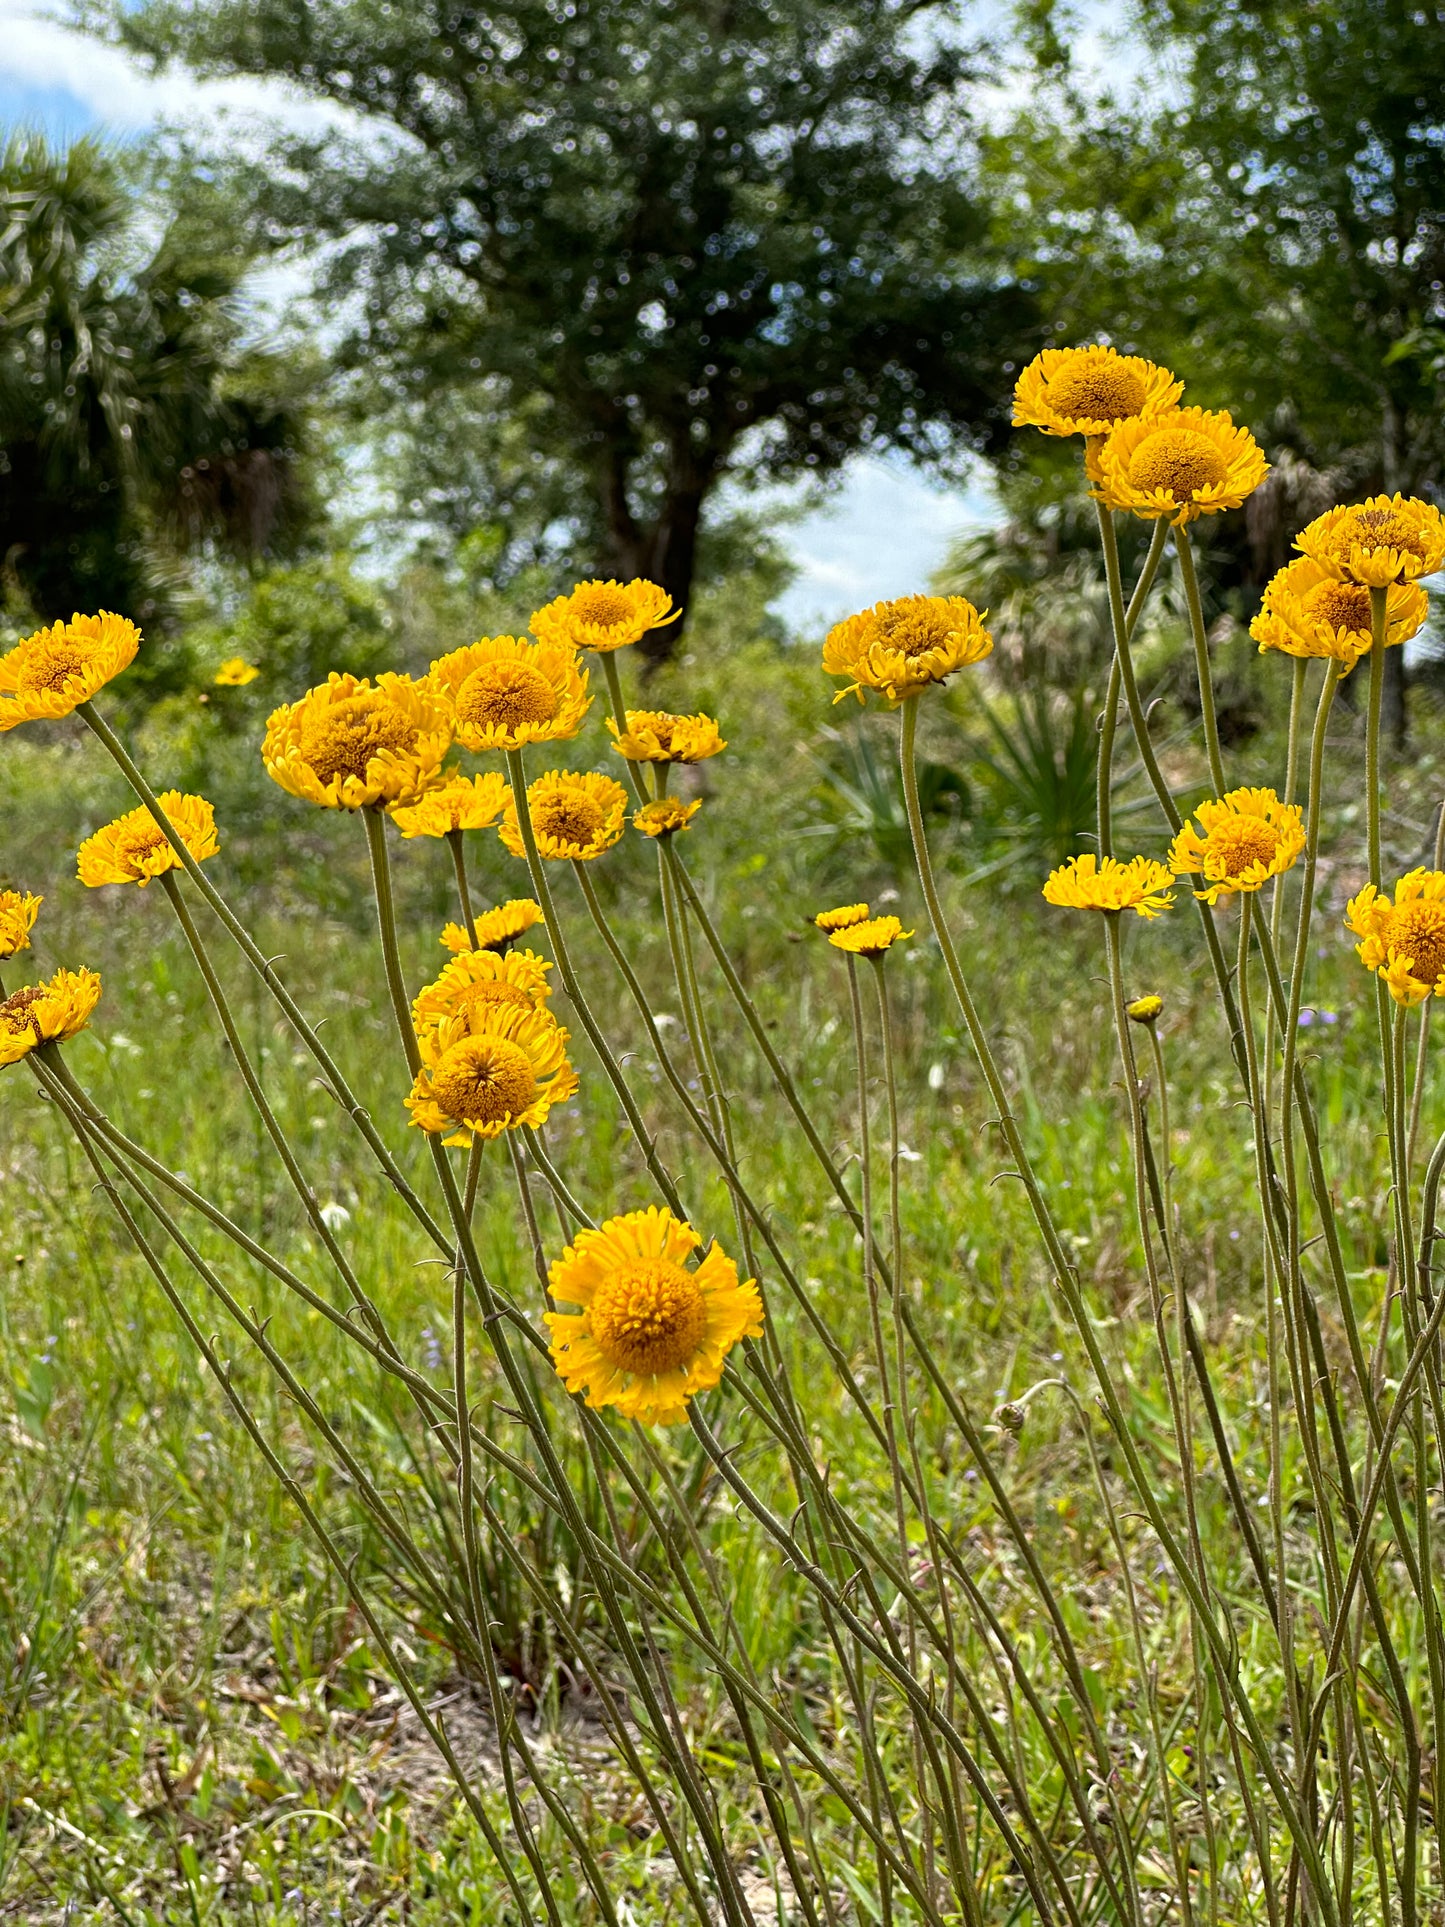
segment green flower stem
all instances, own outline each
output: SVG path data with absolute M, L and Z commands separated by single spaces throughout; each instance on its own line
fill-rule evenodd
M 1378 888 L 1382 885 L 1381 854 L 1380 733 L 1387 627 L 1388 588 L 1370 587 L 1372 637 L 1366 742 L 1366 779 L 1368 880 Z
M 1413 1171 L 1418 1143 L 1419 1127 L 1428 1059 L 1430 1017 L 1434 998 L 1425 998 L 1420 1007 L 1419 1033 L 1416 1053 L 1406 1157 L 1407 1170 Z M 1432 863 L 1432 868 L 1438 872 L 1445 863 L 1445 801 L 1438 811 Z
M 619 732 L 625 734 L 628 728 L 627 715 L 615 651 L 599 652 L 613 716 Z M 629 759 L 624 759 L 627 782 L 639 804 L 645 804 L 648 798 L 646 785 L 640 769 Z
M 473 951 L 478 949 L 477 933 L 468 882 L 463 839 L 465 832 L 459 828 L 446 831 L 446 839 L 451 852 L 458 895 L 464 923 Z
M 1123 601 L 1120 561 L 1111 511 L 1096 502 L 1102 534 L 1107 525 L 1107 539 L 1103 545 L 1107 586 L 1115 647 L 1110 669 L 1101 728 L 1097 775 L 1098 797 L 1098 840 L 1100 857 L 1112 855 L 1113 756 L 1117 730 L 1119 697 L 1132 633 L 1157 573 L 1167 537 L 1167 525 L 1161 520 L 1156 523 L 1150 546 L 1127 611 Z
M 537 901 L 541 904 L 558 971 L 569 1000 L 582 1023 L 624 1111 L 647 1166 L 665 1201 L 679 1218 L 687 1218 L 673 1181 L 662 1165 L 655 1144 L 630 1089 L 579 985 L 544 864 L 538 851 L 528 803 L 525 766 L 521 750 L 506 751 L 509 777 L 516 805 L 518 825 Z
M 165 872 L 158 878 L 175 914 L 202 977 L 233 1058 L 270 1139 L 283 1164 L 309 1223 L 331 1258 L 354 1302 L 358 1304 L 377 1337 L 390 1345 L 375 1305 L 361 1287 L 348 1259 L 323 1216 L 315 1196 L 269 1102 L 255 1068 L 245 1048 L 218 975 L 189 910 L 174 872 Z
M 1206 629 L 1199 583 L 1187 524 L 1181 521 L 1174 529 L 1175 546 L 1190 620 L 1207 754 L 1212 782 L 1217 796 L 1222 796 L 1227 788 L 1220 744 Z
M 166 815 L 156 796 L 123 745 L 89 701 L 75 709 L 112 756 L 136 794 L 163 831 L 183 867 L 274 998 L 319 1067 L 333 1095 L 355 1125 L 398 1194 L 427 1233 L 444 1252 L 449 1250 L 448 1240 L 404 1176 L 366 1111 L 354 1095 L 336 1064 L 267 959 L 204 872 Z
M 541 1172 L 546 1183 L 560 1207 L 576 1224 L 591 1229 L 597 1229 L 596 1222 L 583 1206 L 578 1202 L 553 1164 L 537 1130 L 526 1128 L 525 1133 L 529 1153 Z
M 373 806 L 361 811 L 367 836 L 385 972 L 393 1011 L 411 1077 L 415 1079 L 421 1067 L 421 1059 L 400 959 L 384 814 Z
M 1101 503 L 1096 501 L 1096 511 L 1110 592 L 1111 613 L 1116 639 L 1115 660 L 1118 666 L 1134 733 L 1142 762 L 1164 810 L 1172 831 L 1177 832 L 1182 821 L 1155 754 L 1127 640 L 1130 628 L 1123 606 L 1117 539 L 1112 513 Z M 1158 565 L 1152 542 L 1150 554 L 1156 570 Z M 1156 541 L 1161 552 L 1163 545 L 1156 528 Z M 1125 647 L 1118 646 L 1121 634 L 1125 639 Z
M 1308 658 L 1292 658 L 1291 700 L 1289 716 L 1285 783 L 1282 799 L 1285 804 L 1293 804 L 1298 778 L 1298 760 L 1304 697 L 1309 664 Z M 1275 1039 L 1276 1015 L 1271 1001 L 1266 1006 L 1264 1046 L 1264 1097 L 1266 1116 L 1274 1116 L 1273 1080 L 1275 1065 Z M 1281 931 L 1285 892 L 1285 877 L 1282 873 L 1273 883 L 1270 919 L 1270 935 L 1277 954 L 1281 947 Z

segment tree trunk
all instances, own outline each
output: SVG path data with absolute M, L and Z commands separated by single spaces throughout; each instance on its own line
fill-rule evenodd
M 628 500 L 626 456 L 617 450 L 600 477 L 601 504 L 609 536 L 610 565 L 623 580 L 641 577 L 663 588 L 683 614 L 679 619 L 647 633 L 638 645 L 649 671 L 673 657 L 687 620 L 687 608 L 694 576 L 702 511 L 713 476 L 693 471 L 683 479 L 671 479 L 657 516 L 649 524 L 639 524 Z

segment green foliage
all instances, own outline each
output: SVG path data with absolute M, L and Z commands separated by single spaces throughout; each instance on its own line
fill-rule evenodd
M 295 539 L 311 513 L 300 464 L 298 374 L 263 351 L 245 346 L 237 296 L 247 257 L 225 234 L 201 231 L 178 214 L 161 212 L 162 233 L 127 164 L 88 138 L 58 152 L 37 135 L 16 134 L 0 150 L 0 511 L 7 600 L 14 620 L 51 620 L 109 605 L 148 625 L 173 614 L 182 581 L 176 556 L 183 548 L 210 543 L 246 556 L 262 555 Z M 183 652 L 150 651 L 138 676 L 155 695 L 183 684 L 188 671 Z
M 991 242 L 987 211 L 966 181 L 969 92 L 980 62 L 955 31 L 951 7 L 839 0 L 748 0 L 721 16 L 698 0 L 588 0 L 569 8 L 516 0 L 485 14 L 314 0 L 148 0 L 136 7 L 95 0 L 89 18 L 140 55 L 207 73 L 273 75 L 370 117 L 373 132 L 285 141 L 259 166 L 230 168 L 230 184 L 274 243 L 331 241 L 324 298 L 359 315 L 346 347 L 368 410 L 384 395 L 412 440 L 410 501 L 492 531 L 502 549 L 538 553 L 562 508 L 606 567 L 651 577 L 687 600 L 703 508 L 723 475 L 781 477 L 835 471 L 859 446 L 893 444 L 935 464 L 1001 432 L 1007 383 L 999 367 L 1031 341 L 1034 306 Z M 654 637 L 659 654 L 674 646 L 675 627 Z
M 395 661 L 394 617 L 381 587 L 357 575 L 346 555 L 331 555 L 294 566 L 274 569 L 248 583 L 233 615 L 223 621 L 196 626 L 189 633 L 190 643 L 205 671 L 213 673 L 222 661 L 238 654 L 263 672 L 254 688 L 265 691 L 268 705 L 325 681 L 331 670 L 369 677 L 383 669 L 402 666 Z

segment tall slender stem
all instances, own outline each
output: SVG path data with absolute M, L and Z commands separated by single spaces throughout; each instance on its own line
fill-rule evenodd
M 398 944 L 393 893 L 383 813 L 374 808 L 367 808 L 362 813 L 368 841 L 384 965 L 393 1011 L 410 1073 L 415 1078 L 421 1066 L 421 1058 L 406 991 Z
M 478 949 L 477 932 L 469 888 L 463 841 L 465 832 L 460 829 L 447 830 L 446 837 L 452 858 L 460 905 L 465 926 L 473 951 Z
M 1190 620 L 1207 754 L 1212 782 L 1217 796 L 1225 793 L 1226 781 L 1220 744 L 1206 629 L 1200 589 L 1187 524 L 1181 522 L 1174 529 L 1175 546 Z

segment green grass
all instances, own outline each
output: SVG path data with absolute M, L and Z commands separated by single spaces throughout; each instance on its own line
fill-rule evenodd
M 0 1079 L 0 1424 L 0 1651 L 11 1657 L 0 1703 L 0 1918 L 147 1922 L 513 1921 L 495 1863 L 335 1579 L 237 1424 L 90 1180 L 75 1145 L 22 1067 Z M 907 1279 L 938 1361 L 989 1436 L 1063 1598 L 1071 1633 L 1126 1742 L 1139 1743 L 1138 1677 L 1120 1606 L 1120 1571 L 1067 1382 L 1087 1408 L 1090 1375 L 1039 1257 L 1019 1184 L 1001 1176 L 982 1084 L 923 928 L 892 966 L 903 1071 Z M 34 961 L 99 966 L 105 1001 L 66 1059 L 96 1102 L 322 1291 L 327 1273 L 255 1125 L 160 890 L 87 893 L 67 878 L 77 837 L 128 802 L 91 745 L 62 730 L 49 745 L 9 739 L 0 758 L 6 876 L 46 892 Z M 867 842 L 799 834 L 827 821 L 800 739 L 825 706 L 812 680 L 759 655 L 689 681 L 691 700 L 721 709 L 742 754 L 725 762 L 686 855 L 827 1139 L 853 1158 L 858 1121 L 843 967 L 802 921 L 819 903 L 897 888 L 910 925 L 921 908 Z M 1132 1227 L 1131 1177 L 1097 929 L 989 885 L 956 897 L 954 929 L 1111 1356 L 1161 1457 L 1168 1419 Z M 148 759 L 208 757 L 247 834 L 211 867 L 251 905 L 261 934 L 417 1186 L 433 1197 L 424 1150 L 400 1109 L 405 1080 L 372 938 L 360 827 L 265 795 L 239 749 L 152 739 Z M 1184 911 L 1126 932 L 1129 988 L 1163 993 L 1186 1265 L 1250 1482 L 1258 1482 L 1263 1307 L 1248 1125 Z M 444 1376 L 451 1305 L 436 1263 L 217 927 L 207 924 L 248 1040 L 318 1196 L 349 1214 L 342 1236 L 405 1355 Z M 1308 1000 L 1338 1019 L 1310 1028 L 1311 1069 L 1363 1325 L 1378 1321 L 1389 1218 L 1371 1006 L 1338 922 L 1359 828 L 1338 816 Z M 496 1544 L 486 1547 L 504 1651 L 530 1722 L 634 1923 L 682 1918 L 674 1871 L 598 1721 Z M 775 1097 L 717 978 L 705 992 L 738 1122 L 744 1173 L 765 1201 L 820 1313 L 866 1389 L 876 1383 L 855 1239 Z M 686 1433 L 663 1446 L 733 1603 L 738 1644 L 826 1748 L 849 1758 L 849 1715 L 813 1599 L 714 1485 Z M 443 1548 L 454 1501 L 404 1395 L 263 1272 L 227 1258 L 227 1276 L 421 1538 Z M 392 1557 L 238 1333 L 226 1333 L 237 1382 L 366 1579 L 506 1826 L 484 1696 L 459 1670 L 443 1603 L 408 1600 Z M 569 930 L 696 1223 L 735 1246 L 726 1193 L 686 1134 L 568 879 Z M 987 1496 L 935 1400 L 922 1399 L 918 1419 L 950 1530 L 988 1573 L 1002 1618 L 1044 1674 L 1052 1653 Z M 868 1518 L 888 1515 L 880 1462 L 797 1305 L 770 1279 L 768 1309 L 841 1501 Z M 775 1874 L 726 1697 L 683 1640 L 663 1644 L 696 1751 L 705 1761 L 760 1911 Z M 581 1094 L 548 1136 L 567 1180 L 598 1215 L 653 1201 L 645 1170 L 584 1047 Z M 677 1017 L 648 851 L 632 839 L 599 869 L 601 887 L 658 1012 Z M 451 909 L 444 849 L 397 847 L 408 979 L 418 986 L 444 961 L 434 934 Z M 479 1237 L 500 1288 L 535 1313 L 539 1290 L 499 1148 L 481 1188 Z M 1148 1532 L 1120 1520 L 1164 1691 L 1187 1668 L 1184 1623 Z M 492 1494 L 507 1535 L 563 1586 L 576 1551 L 516 1484 Z M 875 1918 L 878 1903 L 838 1802 L 821 1794 L 815 1816 L 848 1920 Z M 786 1512 L 794 1501 L 777 1451 L 724 1392 L 709 1405 L 759 1489 Z M 473 838 L 478 896 L 519 894 L 524 874 L 489 837 Z M 1243 1572 L 1238 1623 L 1264 1702 L 1276 1691 Z M 541 1840 L 579 1923 L 595 1918 L 558 1834 Z M 668 1561 L 636 1511 L 622 1520 L 634 1552 L 667 1585 Z M 509 1446 L 516 1432 L 480 1347 L 473 1373 Z M 1409 857 L 1429 805 L 1413 803 L 1392 828 L 1399 857 Z M 908 1776 L 907 1734 L 883 1729 L 884 1769 Z M 1210 1494 L 1201 1526 L 1208 1544 L 1228 1538 L 1222 1495 Z M 573 1420 L 559 1391 L 550 1403 L 583 1479 Z M 190 1280 L 183 1290 L 207 1332 L 222 1316 Z M 1345 795 L 1355 757 L 1344 716 L 1336 756 Z M 736 723 L 738 678 L 752 669 L 756 698 Z M 990 1416 L 1011 1401 L 1026 1412 L 1018 1435 Z M 1426 1138 L 1439 1126 L 1439 1082 L 1430 1078 Z M 1253 753 L 1272 774 L 1276 736 Z

